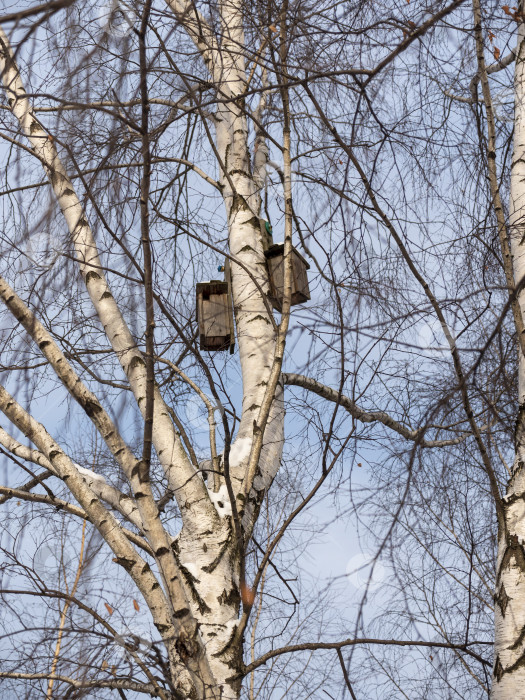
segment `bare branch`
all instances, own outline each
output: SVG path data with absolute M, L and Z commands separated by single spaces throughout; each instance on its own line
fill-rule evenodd
M 360 639 L 349 639 L 338 642 L 316 642 L 292 645 L 269 651 L 254 662 L 246 666 L 244 670 L 245 676 L 271 659 L 281 655 L 297 651 L 331 649 L 341 649 L 345 647 L 359 645 L 371 645 L 408 646 L 432 648 L 440 648 L 463 651 L 477 660 L 486 665 L 490 665 L 490 661 L 485 659 L 469 648 L 476 645 L 490 645 L 490 642 L 484 641 L 475 641 L 461 644 L 456 644 L 445 642 L 432 642 L 428 641 L 385 639 L 364 638 Z
M 283 373 L 283 384 L 298 386 L 308 390 L 332 402 L 337 403 L 355 418 L 365 423 L 379 422 L 409 440 L 416 442 L 419 446 L 428 448 L 449 446 L 461 443 L 469 436 L 471 432 L 465 432 L 460 437 L 444 440 L 425 440 L 423 437 L 427 428 L 411 429 L 394 419 L 387 413 L 382 411 L 372 412 L 365 411 L 349 398 L 326 386 L 314 379 L 293 373 Z
M 16 22 L 36 14 L 45 13 L 50 14 L 64 8 L 71 6 L 76 0 L 51 0 L 53 1 L 43 3 L 17 12 L 7 14 L 0 16 L 0 24 L 16 21 Z

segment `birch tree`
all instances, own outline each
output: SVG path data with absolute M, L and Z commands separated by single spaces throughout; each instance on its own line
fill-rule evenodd
M 516 434 L 516 460 L 508 477 L 517 376 L 522 400 L 523 295 L 521 283 L 522 11 L 451 2 L 373 4 L 200 2 L 147 1 L 86 8 L 71 1 L 8 9 L 0 17 L 4 201 L 0 293 L 3 304 L 0 446 L 10 473 L 0 491 L 12 539 L 1 591 L 4 600 L 59 600 L 57 626 L 47 638 L 48 655 L 0 670 L 0 678 L 31 697 L 138 696 L 205 699 L 271 696 L 276 688 L 288 698 L 364 692 L 366 697 L 511 697 L 522 679 L 523 597 L 521 407 Z M 309 508 L 331 490 L 374 536 L 378 550 L 351 624 L 322 621 L 332 589 L 317 591 L 303 620 L 294 586 L 280 570 L 280 547 Z M 60 587 L 26 564 L 13 536 L 32 528 L 13 514 L 18 504 L 79 522 L 77 540 L 59 550 Z M 224 266 L 230 272 L 236 353 L 202 351 L 194 307 L 195 284 Z M 93 607 L 81 585 L 91 566 L 102 593 L 112 580 L 129 588 L 135 611 L 148 611 L 155 633 L 147 638 L 114 628 L 115 600 Z M 509 209 L 505 200 L 509 132 L 493 104 L 490 81 L 507 79 L 515 58 L 516 109 Z M 279 313 L 272 308 L 266 249 L 271 221 L 275 239 L 284 241 L 283 293 Z M 311 303 L 292 306 L 294 247 L 309 261 Z M 388 555 L 392 569 L 371 623 L 367 618 L 374 568 Z M 281 613 L 279 596 L 266 596 L 272 575 L 293 612 Z M 42 410 L 48 397 L 68 411 L 63 422 Z M 506 54 L 493 43 L 514 35 L 518 25 L 518 48 Z M 479 247 L 455 230 L 458 223 L 475 232 Z M 108 642 L 119 647 L 124 664 L 113 663 Z M 309 677 L 307 653 L 323 659 Z M 277 612 L 261 632 L 267 606 Z M 277 662 L 298 657 L 287 672 Z
M 515 106 L 513 148 L 510 178 L 508 225 L 505 219 L 499 189 L 496 161 L 496 137 L 491 90 L 484 55 L 482 37 L 482 20 L 480 7 L 475 2 L 474 9 L 479 75 L 486 112 L 488 139 L 488 166 L 494 209 L 498 220 L 504 265 L 510 290 L 518 344 L 519 365 L 518 378 L 518 401 L 515 434 L 515 456 L 505 496 L 496 502 L 498 517 L 498 551 L 496 572 L 495 641 L 494 683 L 491 698 L 509 698 L 523 681 L 523 607 L 522 598 L 525 582 L 523 575 L 523 513 L 521 484 L 523 477 L 523 420 L 524 344 L 523 305 L 525 297 L 523 291 L 523 195 L 522 188 L 523 128 L 525 113 L 523 94 L 524 81 L 523 66 L 523 26 L 522 5 L 512 12 L 517 25 L 517 42 L 509 56 L 514 62 L 514 94 Z

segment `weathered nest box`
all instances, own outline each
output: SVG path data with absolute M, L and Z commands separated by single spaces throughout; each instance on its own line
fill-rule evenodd
M 284 243 L 272 244 L 265 252 L 268 267 L 270 287 L 269 299 L 276 310 L 281 311 L 284 294 Z M 291 305 L 295 305 L 304 303 L 310 299 L 310 294 L 308 282 L 307 271 L 310 266 L 295 248 L 292 248 L 292 284 Z
M 211 280 L 211 281 L 197 283 L 196 290 L 197 319 L 199 331 L 201 350 L 217 351 L 230 349 L 231 354 L 234 350 L 235 340 L 230 286 L 228 281 Z

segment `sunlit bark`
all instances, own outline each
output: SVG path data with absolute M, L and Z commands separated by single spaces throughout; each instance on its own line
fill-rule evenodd
M 499 531 L 496 586 L 494 669 L 494 676 L 491 695 L 492 700 L 509 700 L 518 696 L 525 684 L 525 428 L 525 359 L 518 345 L 519 361 L 518 386 L 519 408 L 516 424 L 515 445 L 515 459 L 504 502 L 505 514 L 505 527 Z M 525 279 L 525 44 L 525 26 L 519 23 L 514 82 L 515 104 L 514 137 L 510 189 L 509 215 L 510 221 L 510 241 L 515 281 L 518 287 L 518 298 L 522 316 L 525 317 L 525 291 L 522 284 Z

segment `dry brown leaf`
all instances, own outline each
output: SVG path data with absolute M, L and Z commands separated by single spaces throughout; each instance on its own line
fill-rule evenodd
M 278 30 L 274 24 L 273 24 L 269 26 L 270 30 L 275 33 L 279 32 L 278 31 Z
M 113 613 L 113 608 L 107 603 L 104 604 L 107 610 L 109 615 L 111 616 Z
M 108 667 L 108 663 L 107 660 L 104 659 L 101 666 L 101 669 L 104 670 Z
M 138 603 L 134 598 L 133 600 L 133 604 L 134 608 L 136 611 L 140 611 L 140 607 Z
M 499 49 L 500 48 L 494 47 L 494 57 L 497 61 L 498 60 L 501 54 L 501 53 Z
M 241 597 L 243 604 L 251 606 L 253 604 L 255 597 L 255 591 L 249 586 L 243 582 L 240 587 L 241 591 Z

